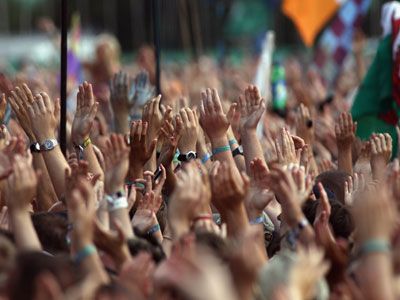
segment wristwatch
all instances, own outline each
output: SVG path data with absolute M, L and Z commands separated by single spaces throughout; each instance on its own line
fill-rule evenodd
M 33 153 L 40 153 L 40 144 L 37 142 L 33 142 L 30 146 L 30 151 Z
M 197 158 L 197 153 L 193 151 L 190 151 L 186 153 L 182 153 L 178 155 L 177 159 L 182 162 L 187 162 L 189 161 Z
M 48 139 L 44 141 L 43 144 L 40 145 L 40 150 L 43 151 L 49 151 L 53 149 L 58 145 L 58 141 L 55 139 Z

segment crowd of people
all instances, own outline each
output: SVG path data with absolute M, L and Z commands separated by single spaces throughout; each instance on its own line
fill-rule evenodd
M 27 65 L 15 76 L 1 75 L 0 128 L 0 294 L 2 299 L 129 299 L 244 300 L 259 299 L 288 300 L 306 299 L 357 300 L 366 299 L 387 300 L 400 298 L 400 165 L 390 134 L 378 133 L 363 141 L 356 137 L 357 125 L 350 115 L 351 99 L 363 75 L 362 43 L 357 44 L 356 58 L 357 66 L 342 73 L 330 95 L 319 73 L 291 58 L 285 64 L 288 98 L 285 111 L 273 111 L 268 94 L 263 98 L 257 87 L 250 84 L 257 65 L 256 59 L 249 59 L 239 67 L 218 67 L 212 59 L 205 57 L 185 65 L 168 65 L 162 72 L 162 96 L 154 93 L 154 54 L 150 47 L 141 48 L 135 65 L 120 66 L 118 42 L 105 35 L 98 44 L 95 61 L 85 64 L 85 81 L 76 89 L 69 84 L 67 128 L 67 152 L 64 156 L 59 144 L 60 104 L 55 70 L 36 70 L 35 76 L 27 76 Z

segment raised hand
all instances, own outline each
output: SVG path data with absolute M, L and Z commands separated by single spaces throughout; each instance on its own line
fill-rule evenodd
M 77 95 L 77 107 L 76 111 L 72 125 L 71 134 L 71 138 L 74 144 L 80 145 L 89 137 L 97 111 L 98 107 L 98 102 L 95 101 L 91 84 L 85 82 L 79 86 L 79 91 Z
M 158 138 L 159 132 L 163 122 L 163 115 L 160 108 L 161 95 L 158 95 L 158 96 L 149 101 L 143 108 L 142 121 L 143 122 L 148 124 L 147 134 L 148 136 L 148 140 L 149 144 L 152 140 Z
M 151 85 L 148 72 L 144 70 L 141 70 L 136 77 L 134 81 L 134 84 L 131 85 L 130 96 L 131 97 L 133 97 L 133 101 L 136 103 L 140 104 L 140 105 L 145 103 L 150 99 L 153 97 L 155 88 Z
M 34 96 L 34 101 L 30 103 L 28 107 L 28 111 L 30 118 L 31 122 L 32 130 L 39 143 L 43 142 L 47 139 L 55 137 L 55 131 L 58 125 L 58 121 L 60 112 L 60 105 L 58 100 L 54 103 L 50 100 L 49 96 L 43 92 Z
M 287 166 L 291 164 L 296 164 L 297 166 L 300 162 L 300 151 L 298 150 L 296 151 L 294 142 L 290 134 L 286 128 L 282 128 L 280 132 L 280 138 L 275 140 L 275 144 L 278 160 L 278 162 L 282 165 Z
M 113 224 L 117 231 L 111 231 L 107 230 L 98 222 L 94 222 L 94 242 L 96 246 L 101 250 L 105 252 L 112 257 L 117 266 L 117 270 L 120 270 L 123 264 L 131 259 L 131 257 L 127 243 L 126 244 L 127 239 L 119 223 Z
M 377 239 L 389 241 L 394 230 L 398 219 L 398 214 L 395 203 L 390 193 L 388 188 L 384 186 L 384 187 L 378 189 L 377 187 L 371 187 L 358 195 L 354 200 L 352 213 L 354 218 L 356 231 L 356 240 L 361 244 L 370 239 Z
M 124 72 L 120 71 L 121 72 L 116 73 L 113 78 L 110 82 L 110 99 L 114 112 L 118 113 L 120 110 L 129 112 L 130 109 L 133 105 L 133 95 L 130 95 L 130 89 L 129 85 L 131 84 L 128 74 Z
M 6 196 L 7 204 L 8 208 L 12 211 L 29 211 L 31 208 L 31 203 L 36 195 L 36 191 L 38 182 L 38 176 L 31 165 L 32 156 L 25 157 L 18 155 L 16 155 L 13 162 L 13 173 L 8 177 L 7 181 Z
M 370 161 L 373 175 L 375 180 L 376 179 L 382 178 L 384 170 L 386 166 L 390 159 L 392 151 L 392 139 L 389 134 L 385 133 L 386 134 L 376 134 L 372 135 L 370 139 L 371 149 L 371 156 Z
M 103 151 L 104 156 L 105 160 L 106 169 L 105 176 L 105 191 L 109 194 L 114 193 L 118 191 L 123 190 L 124 182 L 128 172 L 129 164 L 128 158 L 129 154 L 129 148 L 126 144 L 122 135 L 111 134 L 110 139 L 106 143 L 106 147 Z
M 23 129 L 27 135 L 30 141 L 35 141 L 35 137 L 32 130 L 31 121 L 28 110 L 28 106 L 34 102 L 34 98 L 31 91 L 26 84 L 22 84 L 22 88 L 16 86 L 15 91 L 11 91 L 11 95 L 8 99 L 12 109 L 15 114 L 20 125 Z
M 143 172 L 143 168 L 145 164 L 151 157 L 155 149 L 157 143 L 157 139 L 150 140 L 147 134 L 148 126 L 148 122 L 137 121 L 131 122 L 130 137 L 130 156 L 129 154 L 130 172 L 129 177 L 132 179 L 136 179 L 140 177 Z
M 313 121 L 311 117 L 309 109 L 302 103 L 301 103 L 299 108 L 296 114 L 296 134 L 304 140 L 306 144 L 310 145 L 312 146 L 314 139 L 314 126 Z
M 339 170 L 343 170 L 349 174 L 352 174 L 352 151 L 351 153 L 352 145 L 355 140 L 355 135 L 357 124 L 353 122 L 351 115 L 349 113 L 343 112 L 340 116 L 335 126 L 336 143 L 338 150 L 338 166 Z
M 248 130 L 256 130 L 258 124 L 265 110 L 265 101 L 261 96 L 257 87 L 250 85 L 245 89 L 245 96 L 240 96 L 238 101 L 240 112 L 240 128 L 241 132 Z
M 182 129 L 180 133 L 180 138 L 179 142 L 178 147 L 181 153 L 186 153 L 190 151 L 196 151 L 197 135 L 197 115 L 196 111 L 186 107 L 181 109 L 178 116 L 176 118 L 181 120 L 176 120 L 176 124 L 182 123 Z
M 256 158 L 250 163 L 251 177 L 252 178 L 249 195 L 246 199 L 245 203 L 247 212 L 250 220 L 253 220 L 261 215 L 266 206 L 274 199 L 274 195 L 269 188 L 268 181 L 268 177 L 269 171 L 264 162 L 260 158 Z
M 151 228 L 156 228 L 158 224 L 158 220 L 157 219 L 156 214 L 160 208 L 162 203 L 162 195 L 157 195 L 152 191 L 145 194 L 140 200 L 136 211 L 132 219 L 132 226 L 138 230 L 143 234 L 147 233 Z M 160 230 L 155 230 L 157 231 L 151 233 L 157 240 L 158 242 L 162 242 L 162 235 Z
M 207 172 L 204 167 L 196 161 L 192 161 L 184 165 L 183 170 L 178 175 L 176 186 L 169 202 L 168 219 L 175 237 L 178 237 L 188 231 L 191 224 L 195 217 L 201 215 L 209 215 L 210 209 L 209 205 L 211 197 L 209 190 L 210 184 L 208 179 Z
M 181 118 L 180 118 L 176 118 L 175 125 L 169 120 L 165 120 L 163 125 L 161 128 L 161 135 L 163 139 L 163 144 L 160 152 L 159 163 L 161 163 L 168 168 L 171 164 L 180 140 L 183 126 Z
M 215 206 L 221 214 L 225 212 L 242 204 L 247 194 L 248 189 L 250 184 L 249 178 L 243 172 L 240 176 L 234 169 L 234 166 L 231 166 L 223 162 L 218 168 L 216 174 L 211 174 L 210 178 L 212 191 L 212 201 Z
M 316 286 L 318 285 L 318 281 L 323 278 L 329 269 L 329 263 L 324 260 L 324 252 L 319 248 L 314 246 L 307 248 L 299 247 L 297 254 L 298 258 L 290 272 L 289 287 L 291 299 L 312 299 L 316 297 Z
M 290 226 L 295 226 L 304 216 L 301 209 L 301 200 L 298 192 L 298 188 L 294 179 L 289 171 L 275 165 L 276 166 L 271 167 L 269 176 L 268 176 L 270 184 L 271 190 L 274 191 L 277 201 L 281 204 L 283 220 Z
M 200 123 L 204 131 L 210 139 L 216 139 L 227 136 L 225 135 L 230 125 L 230 120 L 233 116 L 235 107 L 232 105 L 230 110 L 226 115 L 223 111 L 220 99 L 218 93 L 216 89 L 206 89 L 206 91 L 201 93 L 202 100 L 200 107 Z

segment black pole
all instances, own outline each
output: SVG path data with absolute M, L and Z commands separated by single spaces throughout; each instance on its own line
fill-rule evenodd
M 153 30 L 153 34 L 155 51 L 156 67 L 155 78 L 156 82 L 155 82 L 157 94 L 161 94 L 160 79 L 160 13 L 159 0 L 152 0 L 152 8 Z
M 59 134 L 60 144 L 61 149 L 64 155 L 66 155 L 67 144 L 66 139 L 66 112 L 67 90 L 67 26 L 67 0 L 61 0 L 61 70 L 60 93 L 60 101 L 61 107 L 60 116 L 60 130 Z

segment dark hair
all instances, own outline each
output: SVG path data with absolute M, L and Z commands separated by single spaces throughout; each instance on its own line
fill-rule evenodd
M 229 253 L 229 247 L 225 240 L 223 238 L 216 234 L 212 232 L 203 231 L 199 230 L 195 230 L 196 239 L 196 243 L 208 247 L 213 253 L 217 257 L 225 261 L 227 261 Z
M 335 200 L 343 204 L 344 204 L 344 188 L 345 182 L 348 178 L 349 174 L 342 171 L 335 170 L 331 171 L 324 172 L 318 175 L 315 179 L 315 187 L 320 182 L 322 183 L 327 193 L 330 200 Z
M 52 254 L 69 253 L 69 246 L 66 239 L 67 234 L 68 230 L 68 221 L 66 217 L 62 214 L 58 213 L 49 213 L 45 212 L 43 213 L 37 213 L 32 215 L 32 220 L 33 224 L 44 250 Z
M 144 299 L 139 293 L 128 289 L 114 281 L 110 282 L 112 283 L 101 285 L 97 290 L 94 299 L 104 299 L 104 296 L 109 296 L 106 298 L 111 299 L 128 299 L 126 300 L 133 299 L 140 300 Z
M 329 220 L 331 226 L 335 237 L 340 237 L 348 239 L 354 229 L 354 225 L 351 213 L 347 207 L 338 201 L 334 200 L 330 200 L 331 210 L 331 214 Z M 314 223 L 316 215 L 316 210 L 320 200 L 313 201 L 309 200 L 304 203 L 302 209 L 305 216 L 311 225 Z
M 28 300 L 33 298 L 35 293 L 35 281 L 40 274 L 47 271 L 55 277 L 63 290 L 76 283 L 82 279 L 82 273 L 78 265 L 72 263 L 72 262 L 68 256 L 58 256 L 54 257 L 40 252 L 21 252 L 16 259 L 16 265 L 10 276 L 8 283 L 8 295 L 11 300 Z
M 133 239 L 128 239 L 128 242 L 127 240 L 129 250 L 132 256 L 136 256 L 137 255 L 141 252 L 147 252 L 152 255 L 153 260 L 157 263 L 161 262 L 166 256 L 161 246 L 162 245 L 155 245 L 151 243 L 145 239 L 141 238 L 135 238 Z

